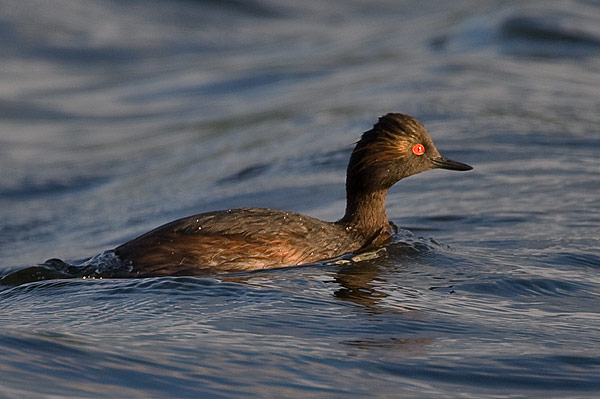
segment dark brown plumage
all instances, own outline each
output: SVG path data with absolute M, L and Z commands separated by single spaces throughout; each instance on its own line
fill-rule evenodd
M 364 133 L 353 151 L 348 165 L 346 182 L 347 202 L 345 215 L 338 222 L 327 222 L 295 213 L 278 210 L 250 208 L 211 212 L 180 219 L 164 225 L 116 248 L 114 253 L 131 268 L 136 276 L 191 275 L 261 269 L 306 264 L 381 245 L 388 241 L 394 232 L 385 213 L 385 198 L 388 189 L 400 179 L 434 168 L 442 168 L 456 170 L 471 170 L 470 166 L 446 159 L 440 155 L 422 124 L 412 117 L 401 114 L 387 114 L 370 130 Z

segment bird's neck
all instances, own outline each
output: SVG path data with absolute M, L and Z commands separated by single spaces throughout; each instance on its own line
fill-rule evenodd
M 347 198 L 346 211 L 344 217 L 337 222 L 343 225 L 347 230 L 356 232 L 368 238 L 380 233 L 387 232 L 391 230 L 386 213 L 385 204 L 387 189 L 363 192 L 347 192 Z

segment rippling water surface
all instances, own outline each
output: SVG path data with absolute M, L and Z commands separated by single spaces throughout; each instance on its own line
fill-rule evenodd
M 118 280 L 56 279 L 0 285 L 0 398 L 153 397 L 328 397 L 595 398 L 600 391 L 600 7 L 596 1 L 404 1 L 353 2 L 225 1 L 23 1 L 0 0 L 0 277 L 55 257 L 71 260 L 86 259 L 174 218 L 209 210 L 246 206 L 282 208 L 329 220 L 340 218 L 344 207 L 344 171 L 352 144 L 382 113 L 407 112 L 424 122 L 442 153 L 476 167 L 468 173 L 433 171 L 401 181 L 388 195 L 388 216 L 404 229 L 395 242 L 374 256 L 351 262 L 219 276 Z

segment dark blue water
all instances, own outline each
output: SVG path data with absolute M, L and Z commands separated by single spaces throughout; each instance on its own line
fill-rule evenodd
M 340 218 L 344 207 L 344 171 L 352 143 L 384 112 L 403 112 L 423 121 L 443 154 L 476 167 L 471 173 L 433 171 L 401 181 L 388 195 L 388 216 L 404 229 L 395 242 L 375 255 L 350 262 L 219 276 L 119 280 L 55 279 L 0 287 L 0 398 L 229 397 L 592 398 L 600 395 L 600 4 L 595 1 L 412 1 L 346 2 L 226 1 L 1 1 L 0 13 L 0 277 L 53 257 L 76 260 L 98 254 L 174 218 L 215 209 L 248 206 L 282 208 L 329 220 Z

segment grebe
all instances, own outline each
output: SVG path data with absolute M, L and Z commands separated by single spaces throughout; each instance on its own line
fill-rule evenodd
M 412 175 L 436 168 L 464 171 L 472 169 L 469 165 L 450 160 L 440 155 L 424 126 L 413 117 L 396 113 L 391 113 L 381 117 L 371 130 L 364 133 L 351 154 L 346 176 L 346 208 L 344 216 L 336 222 L 327 222 L 296 213 L 279 210 L 249 208 L 225 210 L 199 214 L 170 222 L 115 248 L 114 252 L 122 262 L 130 268 L 133 275 L 138 277 L 188 275 L 244 271 L 306 264 L 380 246 L 389 241 L 395 232 L 386 215 L 385 202 L 387 192 L 397 181 Z

